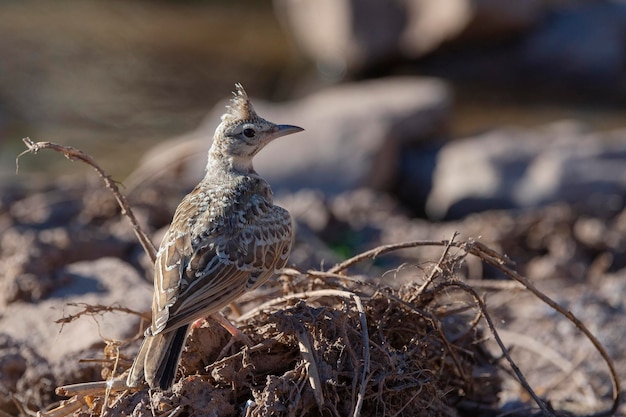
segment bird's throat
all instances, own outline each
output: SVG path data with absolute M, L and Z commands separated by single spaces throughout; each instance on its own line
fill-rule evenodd
M 207 172 L 228 172 L 244 174 L 245 175 L 254 173 L 252 162 L 252 158 L 248 157 L 244 157 L 227 155 L 220 155 L 214 152 L 209 152 L 207 164 Z

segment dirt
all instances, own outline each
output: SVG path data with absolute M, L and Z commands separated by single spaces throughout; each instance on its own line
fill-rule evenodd
M 556 415 L 583 414 L 610 409 L 614 393 L 605 362 L 581 331 L 498 268 L 471 251 L 476 240 L 509 257 L 515 264 L 510 266 L 586 324 L 616 364 L 618 376 L 626 373 L 623 333 L 616 329 L 624 328 L 624 212 L 604 217 L 561 205 L 517 213 L 508 211 L 477 214 L 459 222 L 436 223 L 410 218 L 393 198 L 364 189 L 314 203 L 321 216 L 297 216 L 298 235 L 290 269 L 257 292 L 243 296 L 238 305 L 243 317 L 228 309 L 226 313 L 251 340 L 250 345 L 233 339 L 210 319 L 192 331 L 187 343 L 175 385 L 169 393 L 141 390 L 90 391 L 68 399 L 54 393 L 56 386 L 107 379 L 122 379 L 140 342 L 140 332 L 134 337 L 49 363 L 36 352 L 50 347 L 30 346 L 28 340 L 3 339 L 0 384 L 3 393 L 14 393 L 14 399 L 0 403 L 1 410 L 11 415 L 45 409 L 44 415 L 214 415 L 218 416 L 305 415 L 491 416 L 506 413 L 522 416 L 535 415 L 539 409 L 510 368 L 469 288 L 479 295 L 518 367 L 534 391 Z M 64 282 L 58 271 L 71 262 L 119 257 L 149 279 L 152 268 L 110 195 L 97 181 L 79 179 L 47 190 L 7 193 L 0 209 L 3 303 L 38 303 Z M 134 193 L 130 200 L 143 227 L 153 237 L 166 225 L 177 198 L 163 205 L 158 188 Z M 376 246 L 420 239 L 427 242 L 377 256 L 367 256 L 345 268 L 332 267 L 336 262 Z M 459 230 L 458 245 L 447 250 L 441 240 L 450 239 Z M 288 207 L 297 205 L 299 194 L 283 199 Z M 120 299 L 120 306 L 133 309 L 129 301 Z

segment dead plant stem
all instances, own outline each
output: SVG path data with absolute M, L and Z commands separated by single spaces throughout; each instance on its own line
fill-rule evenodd
M 69 146 L 61 145 L 46 141 L 42 142 L 34 142 L 28 137 L 22 139 L 25 144 L 27 149 L 21 153 L 16 157 L 16 174 L 19 169 L 19 159 L 24 155 L 28 153 L 37 154 L 40 150 L 49 149 L 62 153 L 68 160 L 79 160 L 94 168 L 103 180 L 106 186 L 113 194 L 120 208 L 122 213 L 130 222 L 134 232 L 143 248 L 154 264 L 156 257 L 156 249 L 149 238 L 141 228 L 126 198 L 120 191 L 116 183 L 109 174 L 96 163 L 92 157 L 80 150 Z

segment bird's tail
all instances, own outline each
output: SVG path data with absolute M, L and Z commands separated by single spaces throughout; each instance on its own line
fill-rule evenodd
M 188 330 L 189 325 L 186 325 L 172 331 L 158 334 L 153 336 L 146 334 L 144 340 L 127 378 L 127 386 L 132 387 L 139 385 L 143 378 L 152 389 L 168 390 L 173 384 L 182 351 Z

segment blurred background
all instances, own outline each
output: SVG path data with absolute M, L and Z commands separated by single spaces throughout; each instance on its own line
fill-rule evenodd
M 280 85 L 285 75 L 292 78 L 304 59 L 297 56 L 286 35 L 280 28 L 270 1 L 181 1 L 177 2 L 123 1 L 7 1 L 0 5 L 0 47 L 3 52 L 0 67 L 0 124 L 4 174 L 14 171 L 12 160 L 22 146 L 19 139 L 24 136 L 78 146 L 94 155 L 117 175 L 127 175 L 144 151 L 160 141 L 195 128 L 217 100 L 228 96 L 236 81 L 244 82 L 254 95 L 271 97 L 282 94 L 284 99 L 290 90 L 288 85 Z
M 76 146 L 90 153 L 120 181 L 132 173 L 149 150 L 158 144 L 206 125 L 196 137 L 208 139 L 235 82 L 242 82 L 252 97 L 284 104 L 266 111 L 281 122 L 301 123 L 309 133 L 292 141 L 293 148 L 358 148 L 356 159 L 338 149 L 335 157 L 306 150 L 311 159 L 285 158 L 278 146 L 260 162 L 259 169 L 267 165 L 269 180 L 292 191 L 298 182 L 291 167 L 271 167 L 294 159 L 299 166 L 323 165 L 322 177 L 343 158 L 349 158 L 342 170 L 316 181 L 310 178 L 299 185 L 334 193 L 359 186 L 371 186 L 396 195 L 417 215 L 433 218 L 460 217 L 475 210 L 538 205 L 558 199 L 575 200 L 582 195 L 546 195 L 573 185 L 552 172 L 540 192 L 530 192 L 544 171 L 527 178 L 526 172 L 547 149 L 560 154 L 545 138 L 563 139 L 566 149 L 591 132 L 609 132 L 624 125 L 626 5 L 620 1 L 546 0 L 407 0 L 387 2 L 373 0 L 179 1 L 3 1 L 0 7 L 0 174 L 3 182 L 32 181 L 32 174 L 53 172 L 61 176 L 70 171 L 64 160 L 51 156 L 22 159 L 22 175 L 14 176 L 14 156 L 23 149 L 23 136 Z M 615 173 L 593 172 L 608 192 L 611 204 L 619 206 L 624 180 L 605 178 Z M 453 149 L 452 157 L 441 150 L 452 139 L 478 137 L 470 149 L 481 149 L 480 154 L 463 161 L 464 149 Z M 448 183 L 467 189 L 459 195 L 449 195 Z M 589 158 L 601 152 L 578 143 Z M 351 178 L 339 187 L 333 182 L 336 178 Z M 356 123 L 350 134 L 341 127 Z M 326 125 L 323 130 L 306 122 Z M 191 174 L 194 182 L 202 173 Z M 71 167 L 74 174 L 84 168 Z

